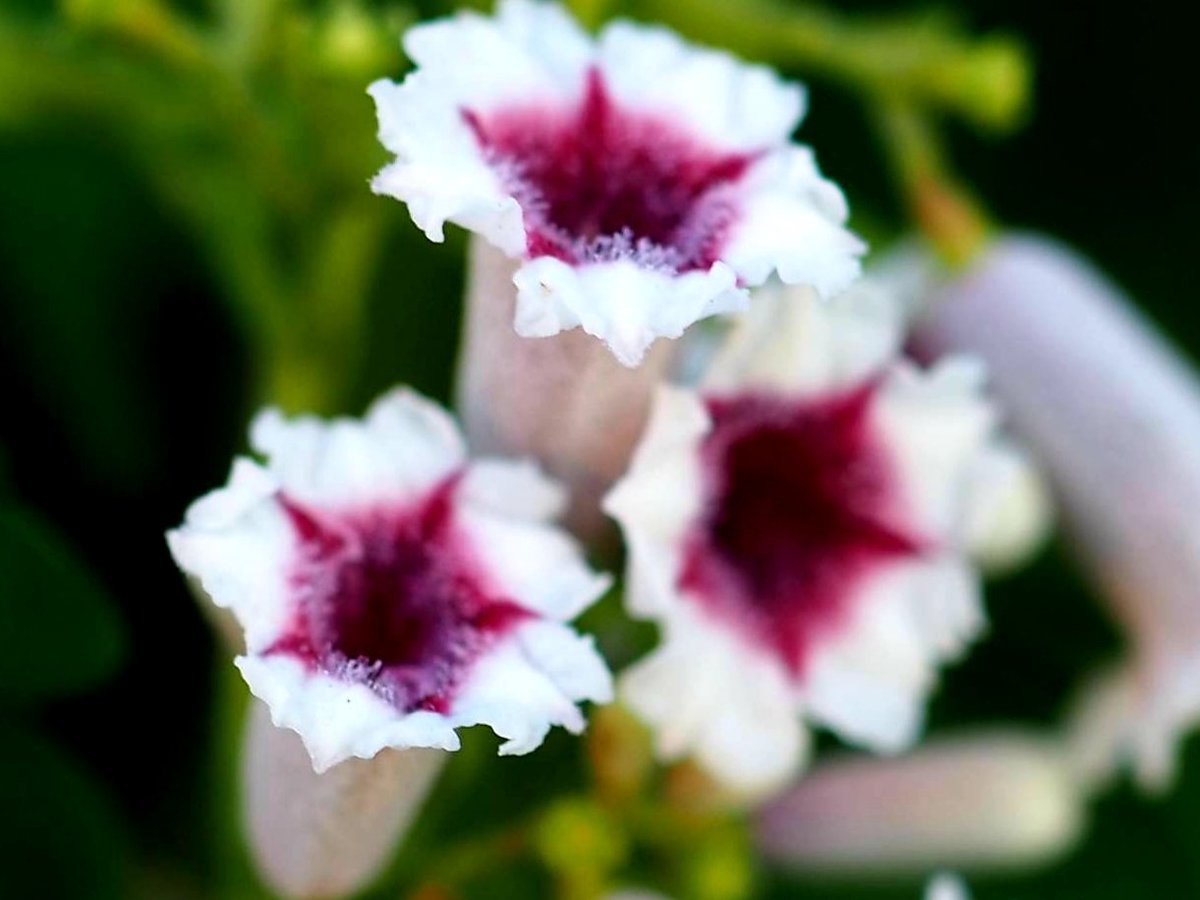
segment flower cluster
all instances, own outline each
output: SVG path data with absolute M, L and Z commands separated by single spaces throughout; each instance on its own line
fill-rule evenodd
M 543 475 L 571 471 L 575 447 L 606 461 L 589 475 L 628 548 L 622 597 L 628 614 L 658 623 L 660 644 L 619 676 L 619 698 L 651 728 L 662 759 L 691 758 L 741 800 L 776 793 L 798 774 L 810 753 L 807 723 L 882 754 L 912 746 L 941 665 L 957 658 L 985 627 L 976 568 L 982 560 L 1018 556 L 1038 538 L 1044 507 L 1026 459 L 1002 440 L 979 362 L 950 356 L 924 368 L 905 356 L 904 306 L 885 280 L 857 280 L 863 244 L 845 228 L 846 205 L 838 188 L 820 175 L 811 151 L 790 141 L 806 103 L 802 89 L 718 51 L 692 47 L 662 29 L 615 21 L 592 39 L 555 5 L 503 0 L 494 18 L 470 13 L 410 29 L 403 44 L 417 66 L 401 83 L 373 83 L 381 141 L 396 159 L 373 179 L 373 190 L 404 200 L 416 225 L 438 242 L 448 221 L 470 230 L 495 249 L 472 254 L 476 339 L 464 349 L 463 372 L 497 372 L 476 358 L 499 345 L 520 376 L 520 402 L 462 399 L 468 435 L 474 408 L 486 411 L 492 433 L 587 435 L 556 456 L 531 443 L 470 448 L 450 413 L 406 389 L 385 394 L 360 421 L 261 412 L 249 430 L 254 457 L 236 460 L 227 485 L 196 502 L 168 538 L 173 557 L 211 603 L 235 617 L 245 643 L 235 665 L 276 726 L 299 734 L 317 775 L 351 760 L 396 760 L 394 751 L 458 749 L 460 727 L 486 723 L 503 739 L 501 754 L 530 753 L 556 724 L 576 734 L 585 727 L 580 703 L 613 701 L 613 677 L 593 642 L 568 625 L 608 590 L 612 579 L 589 568 L 580 538 L 603 539 L 554 524 L 582 484 Z M 258 723 L 249 797 L 273 797 L 280 771 Z M 664 352 L 645 377 L 626 377 L 659 339 Z M 293 885 L 295 863 L 270 858 L 262 865 Z M 400 791 L 402 779 L 375 768 L 372 782 Z M 368 770 L 340 766 L 339 792 Z M 316 793 L 335 782 L 306 779 L 292 788 Z M 720 328 L 690 327 L 720 313 Z M 279 820 L 252 808 L 251 823 Z M 519 408 L 520 422 L 496 422 Z

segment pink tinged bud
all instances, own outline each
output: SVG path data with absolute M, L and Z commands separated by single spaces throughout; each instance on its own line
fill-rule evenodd
M 1093 775 L 1104 774 L 1122 757 L 1130 757 L 1142 782 L 1159 786 L 1171 778 L 1177 739 L 1200 717 L 1200 609 L 1195 590 L 1200 577 L 1200 534 L 1195 515 L 1200 503 L 1200 389 L 1194 372 L 1132 304 L 1085 260 L 1044 239 L 1026 238 L 1002 241 L 967 275 L 944 288 L 925 325 L 920 343 L 935 350 L 970 351 L 985 357 L 1013 425 L 1044 467 L 1061 502 L 1063 521 L 1098 587 L 1129 634 L 1132 658 L 1122 675 L 1104 683 L 1079 719 L 1081 759 Z
M 1061 747 L 1046 740 L 1016 733 L 997 733 L 930 742 L 907 757 L 891 759 L 847 758 L 818 767 L 790 792 L 762 810 L 757 823 L 757 842 L 768 859 L 795 870 L 859 876 L 865 873 L 923 872 L 940 866 L 995 868 L 1026 865 L 1050 859 L 1068 848 L 1077 837 L 1082 819 L 1082 792 L 1074 782 Z
M 298 900 L 341 897 L 354 893 L 378 875 L 417 815 L 448 754 L 434 749 L 385 750 L 369 760 L 352 759 L 316 775 L 303 743 L 297 734 L 273 726 L 266 705 L 256 702 L 251 705 L 243 756 L 243 821 L 251 852 L 263 881 L 281 896 Z
M 663 378 L 675 350 L 672 342 L 657 342 L 637 369 L 621 365 L 603 344 L 579 330 L 539 339 L 522 338 L 512 328 L 516 295 L 512 280 L 517 264 L 479 238 L 472 241 L 463 353 L 459 363 L 458 401 L 469 443 L 475 452 L 535 457 L 546 471 L 571 490 L 571 503 L 566 521 L 582 534 L 594 534 L 605 524 L 599 509 L 600 496 L 627 467 L 634 445 L 645 426 L 655 385 Z

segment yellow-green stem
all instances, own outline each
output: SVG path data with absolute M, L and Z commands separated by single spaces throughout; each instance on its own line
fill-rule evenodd
M 992 229 L 987 215 L 977 198 L 950 171 L 944 159 L 940 143 L 927 117 L 904 101 L 893 97 L 879 99 L 875 109 L 877 125 L 912 220 L 930 242 L 944 263 L 952 267 L 965 266 L 986 244 Z

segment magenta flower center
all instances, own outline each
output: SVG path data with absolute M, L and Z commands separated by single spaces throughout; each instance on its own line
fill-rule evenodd
M 735 186 L 756 155 L 720 152 L 705 146 L 672 121 L 626 110 L 614 103 L 597 69 L 589 73 L 583 100 L 567 108 L 525 106 L 484 113 L 465 109 L 463 115 L 485 153 L 523 209 L 529 256 L 550 255 L 575 265 L 630 257 L 645 265 L 677 272 L 707 269 L 717 260 L 738 213 Z
M 843 624 L 859 587 L 881 565 L 923 552 L 923 541 L 906 519 L 892 460 L 870 417 L 876 387 L 871 383 L 852 391 L 800 401 L 769 394 L 751 393 L 706 401 L 714 424 L 702 447 L 704 510 L 688 541 L 678 584 L 708 610 L 783 661 L 793 678 L 800 679 L 814 643 Z
M 295 605 L 294 624 L 267 652 L 291 654 L 310 668 L 341 679 L 364 683 L 403 713 L 423 709 L 445 712 L 461 683 L 481 654 L 531 613 L 487 587 L 469 541 L 455 523 L 453 497 L 459 479 L 451 477 L 415 506 L 374 509 L 349 515 L 331 515 L 280 497 L 299 543 L 290 579 Z

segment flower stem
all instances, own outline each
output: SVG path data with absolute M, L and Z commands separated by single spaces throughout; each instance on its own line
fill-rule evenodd
M 408 895 L 410 900 L 425 900 L 455 896 L 457 888 L 474 879 L 516 860 L 528 850 L 528 829 L 523 822 L 485 835 L 456 843 L 433 859 L 427 869 L 433 875 L 425 879 Z
M 986 213 L 971 191 L 948 170 L 939 141 L 927 118 L 903 100 L 893 97 L 881 97 L 875 105 L 876 120 L 883 144 L 887 147 L 896 178 L 914 222 L 931 243 L 943 262 L 952 267 L 964 266 L 986 245 L 991 229 Z
M 1019 123 L 1028 100 L 1031 67 L 1023 44 L 1005 34 L 976 38 L 961 33 L 948 18 L 924 13 L 871 18 L 843 16 L 812 4 L 787 5 L 771 0 L 635 0 L 630 4 L 638 14 L 667 23 L 692 38 L 782 66 L 793 66 L 870 95 L 886 88 L 920 105 L 956 113 L 984 129 L 1005 130 Z

